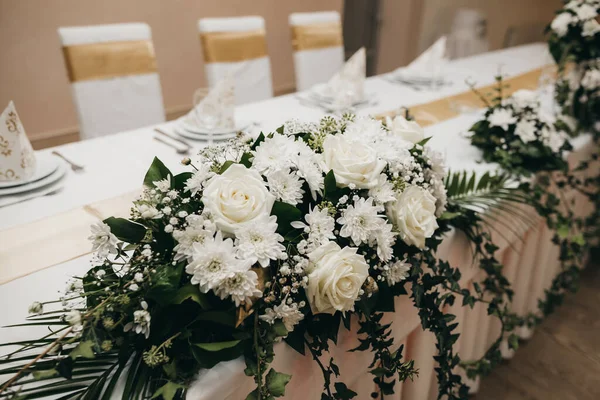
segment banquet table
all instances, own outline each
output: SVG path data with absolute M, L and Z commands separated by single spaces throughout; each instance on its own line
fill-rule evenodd
M 89 244 L 85 243 L 91 223 L 111 215 L 127 216 L 129 208 L 121 206 L 125 200 L 133 199 L 153 158 L 157 155 L 175 174 L 186 169 L 180 162 L 182 157 L 171 148 L 153 139 L 155 125 L 94 139 L 64 145 L 39 151 L 43 153 L 57 150 L 72 161 L 85 165 L 85 172 L 69 172 L 63 189 L 55 194 L 0 208 L 0 303 L 3 307 L 0 317 L 0 326 L 22 322 L 32 301 L 58 298 L 68 277 L 83 274 L 90 266 Z M 552 62 L 546 44 L 532 44 L 453 61 L 444 69 L 444 78 L 450 83 L 436 90 L 415 90 L 410 87 L 392 83 L 380 76 L 367 78 L 364 91 L 376 102 L 356 112 L 360 115 L 374 115 L 437 100 L 468 90 L 466 79 L 480 86 L 492 84 L 498 72 L 510 77 L 546 66 Z M 506 267 L 506 274 L 515 286 L 514 309 L 522 314 L 533 310 L 558 267 L 557 250 L 551 243 L 551 234 L 540 220 L 536 226 L 522 226 L 522 240 L 504 239 L 499 258 Z M 422 330 L 416 310 L 406 295 L 396 300 L 396 312 L 387 316 L 392 323 L 396 344 L 406 344 L 405 356 L 414 359 L 420 374 L 415 381 L 398 385 L 394 399 L 431 399 L 435 394 L 434 351 L 434 336 Z M 464 135 L 471 125 L 481 117 L 481 110 L 470 109 L 453 118 L 437 122 L 434 115 L 425 133 L 433 137 L 428 145 L 442 152 L 451 171 L 475 170 L 479 173 L 496 170 L 495 164 L 480 164 L 481 154 Z M 294 93 L 236 107 L 237 121 L 258 123 L 254 130 L 271 131 L 291 118 L 313 121 L 323 116 L 325 111 L 303 105 Z M 480 305 L 468 310 L 459 305 L 449 310 L 457 316 L 461 337 L 455 347 L 463 359 L 475 359 L 481 356 L 497 336 L 499 327 Z M 321 382 L 320 371 L 313 361 L 280 343 L 274 367 L 294 376 L 287 389 L 286 399 L 320 399 Z M 357 342 L 356 334 L 342 329 L 339 344 L 331 351 L 341 369 L 343 381 L 363 399 L 375 388 L 367 370 L 371 356 L 369 352 L 347 353 Z M 204 389 L 192 399 L 244 399 L 253 383 L 243 375 L 243 361 L 233 360 L 203 373 Z M 480 278 L 480 271 L 471 263 L 467 240 L 459 233 L 452 231 L 444 241 L 438 253 L 463 271 L 463 282 L 467 287 Z M 590 136 L 583 135 L 573 141 L 574 149 L 572 158 L 584 158 L 592 146 Z M 21 329 L 0 329 L 0 342 L 7 342 L 32 332 Z M 76 257 L 64 258 L 62 249 L 80 247 Z M 540 90 L 541 99 L 551 107 L 552 92 Z M 37 256 L 35 268 L 15 262 Z M 520 333 L 525 339 L 533 333 L 525 328 Z M 173 122 L 158 126 L 168 131 Z M 477 389 L 477 381 L 470 382 L 473 392 Z M 72 240 L 73 235 L 79 235 L 81 240 Z M 52 235 L 45 234 L 52 225 Z

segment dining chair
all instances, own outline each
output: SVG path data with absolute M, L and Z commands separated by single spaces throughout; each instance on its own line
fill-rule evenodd
M 531 23 L 510 26 L 507 30 L 504 39 L 504 48 L 545 41 L 545 35 L 544 33 L 547 22 L 533 22 Z
M 334 11 L 324 11 L 326 12 L 294 13 L 289 16 L 289 24 L 291 28 L 296 85 L 296 90 L 300 91 L 308 89 L 316 84 L 328 81 L 344 64 L 344 51 L 342 25 L 339 13 Z
M 257 16 L 248 16 L 246 17 L 216 18 L 203 18 L 198 21 L 198 27 L 205 65 L 205 71 L 209 87 L 213 87 L 229 74 L 234 77 L 236 105 L 267 99 L 273 97 L 273 89 L 270 60 L 267 50 L 265 25 L 264 18 Z
M 71 86 L 80 126 L 80 138 L 86 139 L 165 122 L 165 114 L 160 82 L 152 40 L 150 27 L 143 23 L 126 23 L 120 24 L 68 27 L 58 28 L 66 67 Z

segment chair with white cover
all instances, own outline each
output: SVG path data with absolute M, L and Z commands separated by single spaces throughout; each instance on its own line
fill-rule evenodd
M 265 25 L 264 18 L 257 16 L 249 16 L 247 17 L 217 18 L 203 18 L 198 21 L 198 29 L 202 46 L 205 65 L 205 71 L 209 87 L 213 87 L 229 74 L 234 77 L 236 105 L 267 99 L 273 97 L 273 90 L 270 61 L 267 50 Z
M 292 41 L 294 52 L 294 62 L 296 82 L 296 90 L 300 91 L 308 89 L 316 84 L 328 81 L 344 65 L 343 32 L 339 13 L 334 11 L 326 11 L 324 12 L 302 13 L 294 13 L 289 16 L 289 22 L 292 33 Z
M 465 8 L 457 11 L 454 17 L 447 44 L 448 54 L 451 59 L 461 58 L 483 53 L 489 51 L 489 43 L 487 33 L 487 18 L 483 13 L 477 10 Z
M 546 22 L 531 22 L 525 24 L 513 25 L 508 28 L 504 40 L 504 48 L 506 48 L 544 41 Z
M 152 40 L 150 27 L 143 23 L 118 24 L 72 27 L 62 27 L 58 29 L 60 39 L 80 125 L 80 137 L 86 139 L 165 122 L 165 114 L 160 82 Z

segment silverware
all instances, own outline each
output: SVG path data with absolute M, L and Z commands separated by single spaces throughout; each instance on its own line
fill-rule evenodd
M 188 147 L 184 148 L 186 149 L 180 148 L 167 141 L 162 139 L 162 138 L 155 136 L 154 135 L 153 139 L 164 144 L 172 148 L 179 154 L 185 155 L 189 153 L 190 148 Z
M 165 136 L 182 144 L 188 147 L 192 147 L 190 143 L 187 142 L 181 138 L 177 137 L 178 136 L 171 135 L 164 131 L 158 128 L 155 128 L 154 131 Z
M 74 172 L 79 172 L 84 170 L 85 168 L 83 165 L 77 164 L 68 159 L 63 155 L 57 151 L 55 150 L 50 153 L 56 156 L 57 156 L 69 164 L 71 168 Z

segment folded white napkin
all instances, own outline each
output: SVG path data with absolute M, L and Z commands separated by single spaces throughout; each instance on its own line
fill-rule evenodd
M 232 76 L 228 75 L 216 84 L 204 98 L 187 114 L 185 118 L 187 122 L 199 128 L 218 129 L 235 129 L 234 111 L 235 107 L 235 99 L 234 80 Z
M 18 115 L 12 100 L 0 116 L 0 181 L 13 181 L 24 180 L 30 177 L 34 174 L 36 166 L 35 154 Z
M 414 60 L 407 66 L 396 69 L 393 73 L 407 78 L 424 79 L 439 79 L 443 68 L 448 61 L 447 52 L 447 36 L 442 36 L 437 41 Z
M 364 99 L 364 83 L 366 75 L 366 55 L 365 48 L 361 48 L 346 62 L 339 72 L 338 72 L 327 82 L 324 94 L 332 98 L 333 105 L 350 106 Z

